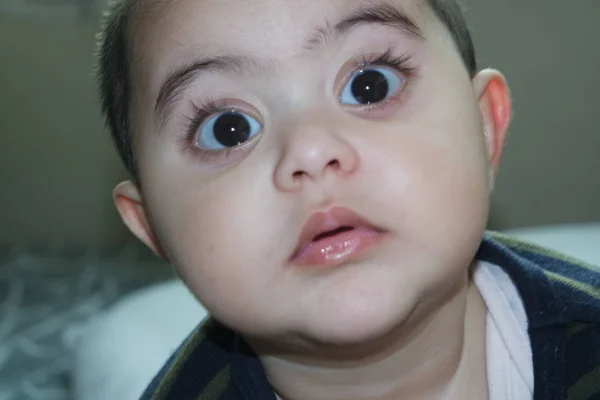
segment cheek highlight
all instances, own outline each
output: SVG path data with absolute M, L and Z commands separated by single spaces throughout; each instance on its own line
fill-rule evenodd
M 375 161 L 376 167 L 367 166 L 378 171 L 383 182 L 375 188 L 374 199 L 380 199 L 382 209 L 387 209 L 394 214 L 396 219 L 414 227 L 415 232 L 422 232 L 424 241 L 432 234 L 441 236 L 451 234 L 452 230 L 479 229 L 480 220 L 486 218 L 487 190 L 487 173 L 484 152 L 477 139 L 463 131 L 454 132 L 450 130 L 444 131 L 422 133 L 413 128 L 395 134 L 391 132 L 385 134 L 386 140 L 379 149 L 369 149 L 380 157 L 366 157 Z M 467 221 L 471 217 L 473 226 Z

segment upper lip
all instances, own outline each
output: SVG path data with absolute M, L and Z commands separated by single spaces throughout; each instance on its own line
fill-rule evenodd
M 345 207 L 334 207 L 327 211 L 321 211 L 312 213 L 307 220 L 304 225 L 299 236 L 298 241 L 294 250 L 292 258 L 295 258 L 304 248 L 312 243 L 318 236 L 344 228 L 352 229 L 360 227 L 365 227 L 378 232 L 384 232 L 384 230 L 378 227 L 361 215 Z

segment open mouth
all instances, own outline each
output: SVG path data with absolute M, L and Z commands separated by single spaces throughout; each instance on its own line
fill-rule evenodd
M 295 250 L 291 258 L 294 263 L 303 265 L 322 266 L 338 265 L 352 259 L 377 242 L 385 232 L 361 216 L 349 209 L 338 207 L 325 212 L 314 213 L 309 217 L 302 230 Z
M 346 226 L 345 226 L 326 232 L 319 234 L 313 238 L 313 243 L 321 240 L 324 239 L 335 236 L 342 233 L 347 232 L 354 230 L 354 227 Z

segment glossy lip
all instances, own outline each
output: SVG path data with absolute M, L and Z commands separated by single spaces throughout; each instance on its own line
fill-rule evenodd
M 353 211 L 343 207 L 336 207 L 324 212 L 315 212 L 308 219 L 304 225 L 291 259 L 294 264 L 309 266 L 336 266 L 355 258 L 365 250 L 378 242 L 381 237 L 386 231 L 376 226 L 365 218 Z M 329 233 L 335 233 L 330 236 L 326 236 Z

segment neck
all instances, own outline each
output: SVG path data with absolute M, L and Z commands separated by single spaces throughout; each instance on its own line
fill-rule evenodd
M 359 400 L 387 400 L 405 398 L 434 399 L 487 399 L 487 386 L 485 348 L 485 305 L 474 285 L 466 280 L 438 307 L 423 317 L 415 317 L 413 321 L 406 321 L 387 335 L 371 342 L 346 348 L 318 345 L 307 355 L 277 350 L 257 341 L 248 341 L 259 356 L 269 379 L 280 399 L 291 400 Z

